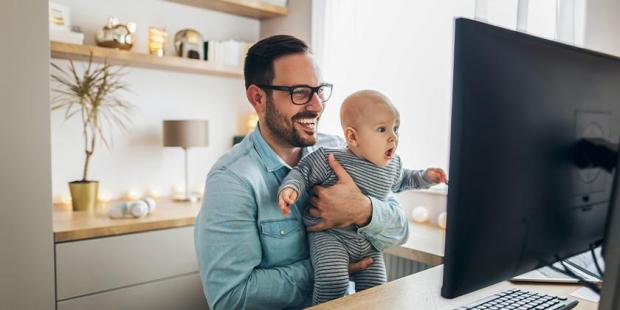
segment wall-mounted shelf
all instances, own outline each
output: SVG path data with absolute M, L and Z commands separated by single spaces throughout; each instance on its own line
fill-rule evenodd
M 131 67 L 136 67 L 156 69 L 199 74 L 222 76 L 243 79 L 243 73 L 241 69 L 217 64 L 213 64 L 202 60 L 190 59 L 169 56 L 159 57 L 152 55 L 114 49 L 92 46 L 71 44 L 51 41 L 51 58 L 87 61 L 92 50 L 93 53 L 93 61 L 101 63 L 105 58 L 109 64 L 124 65 Z
M 287 8 L 274 5 L 258 0 L 169 0 L 169 1 L 201 8 L 209 9 L 252 18 L 261 19 L 267 19 L 276 17 L 285 16 L 289 13 Z

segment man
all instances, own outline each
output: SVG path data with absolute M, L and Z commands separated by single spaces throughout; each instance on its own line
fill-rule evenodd
M 343 143 L 334 137 L 317 134 L 316 128 L 325 104 L 331 93 L 331 85 L 323 83 L 305 42 L 293 37 L 281 35 L 270 37 L 258 42 L 249 50 L 245 61 L 244 72 L 247 98 L 258 114 L 259 126 L 238 145 L 218 160 L 208 175 L 203 206 L 196 220 L 195 229 L 195 243 L 205 295 L 211 308 L 220 309 L 261 308 L 265 309 L 298 308 L 311 305 L 313 272 L 309 258 L 305 230 L 298 208 L 292 208 L 292 216 L 284 217 L 277 206 L 277 190 L 281 181 L 303 156 L 320 145 Z M 408 235 L 407 221 L 394 198 L 384 202 L 363 195 L 343 168 L 331 157 L 330 165 L 338 177 L 338 183 L 328 188 L 315 187 L 311 198 L 304 194 L 298 201 L 297 205 L 312 203 L 311 215 L 322 218 L 322 222 L 307 229 L 317 231 L 335 227 L 358 225 L 358 232 L 370 240 L 379 249 L 403 243 Z M 349 269 L 352 273 L 366 268 L 373 262 L 369 257 L 359 262 L 352 262 Z

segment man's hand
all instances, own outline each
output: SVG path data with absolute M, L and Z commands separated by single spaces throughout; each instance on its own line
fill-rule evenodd
M 424 173 L 424 177 L 428 180 L 436 184 L 443 183 L 448 183 L 447 176 L 445 172 L 440 168 L 428 168 Z
M 328 155 L 328 162 L 338 179 L 337 183 L 330 187 L 314 186 L 314 195 L 310 198 L 310 202 L 313 207 L 309 211 L 310 215 L 323 219 L 320 223 L 307 227 L 308 231 L 320 231 L 332 228 L 345 227 L 354 224 L 361 226 L 365 226 L 370 222 L 372 213 L 372 207 L 370 199 L 361 192 L 350 176 L 340 164 L 336 160 L 333 154 Z
M 298 193 L 293 188 L 287 187 L 280 192 L 278 202 L 279 200 L 278 205 L 283 215 L 289 215 L 290 213 L 290 205 L 294 204 L 298 197 Z

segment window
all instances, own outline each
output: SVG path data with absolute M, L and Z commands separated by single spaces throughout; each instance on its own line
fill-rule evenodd
M 448 168 L 451 104 L 453 21 L 455 17 L 478 18 L 509 29 L 516 29 L 519 5 L 526 5 L 526 29 L 536 35 L 551 38 L 556 37 L 558 25 L 569 29 L 574 38 L 575 31 L 574 20 L 562 16 L 577 16 L 579 0 L 450 0 L 414 1 L 390 0 L 382 1 L 364 0 L 313 0 L 313 19 L 312 48 L 321 68 L 325 81 L 334 83 L 333 93 L 324 113 L 321 123 L 321 131 L 341 135 L 339 112 L 341 102 L 348 95 L 360 89 L 376 89 L 388 96 L 401 113 L 401 138 L 398 152 L 407 168 L 436 166 Z M 557 16 L 566 24 L 558 23 Z

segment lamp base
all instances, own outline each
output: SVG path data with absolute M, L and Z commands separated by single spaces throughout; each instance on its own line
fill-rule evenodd
M 199 201 L 199 197 L 195 196 L 192 196 L 188 197 L 174 197 L 171 199 L 175 202 L 179 202 L 192 203 L 197 202 Z

